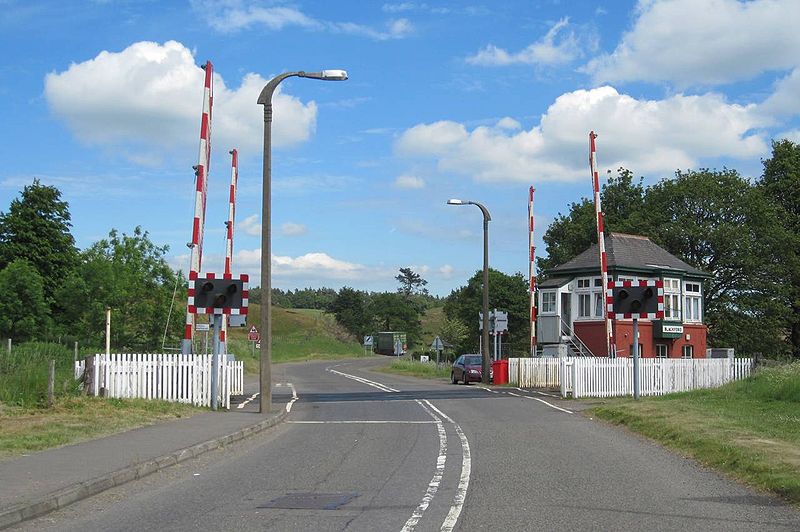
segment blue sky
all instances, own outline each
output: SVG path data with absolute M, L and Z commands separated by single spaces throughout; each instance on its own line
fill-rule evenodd
M 36 177 L 59 188 L 70 205 L 78 247 L 85 248 L 115 228 L 128 233 L 140 224 L 156 243 L 170 245 L 169 263 L 186 271 L 194 202 L 192 165 L 196 165 L 203 86 L 201 65 L 210 60 L 215 66 L 215 99 L 203 271 L 222 271 L 231 148 L 240 150 L 240 184 L 233 270 L 257 276 L 259 270 L 262 108 L 255 101 L 265 82 L 284 71 L 346 68 L 351 78 L 339 84 L 291 77 L 274 97 L 273 162 L 273 286 L 284 288 L 351 286 L 367 290 L 395 290 L 397 269 L 409 266 L 427 278 L 432 293 L 444 295 L 463 284 L 482 264 L 481 215 L 477 208 L 445 206 L 449 197 L 481 201 L 491 210 L 490 263 L 499 270 L 527 274 L 527 190 L 536 187 L 537 253 L 545 253 L 541 237 L 552 218 L 592 192 L 588 161 L 588 132 L 596 130 L 600 175 L 624 165 L 649 183 L 671 176 L 676 169 L 731 167 L 757 178 L 773 138 L 800 139 L 800 31 L 800 2 L 711 0 L 436 2 L 105 1 L 63 2 L 0 0 L 0 117 L 0 210 Z

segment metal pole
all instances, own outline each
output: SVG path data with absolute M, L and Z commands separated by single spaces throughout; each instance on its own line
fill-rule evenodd
M 78 343 L 76 340 L 74 343 L 74 361 L 77 361 L 78 357 Z
M 212 357 L 211 386 L 211 406 L 212 410 L 218 410 L 218 400 L 219 384 L 218 379 L 219 363 L 220 341 L 220 335 L 222 328 L 222 323 L 223 315 L 219 314 L 215 314 L 213 320 L 213 339 L 212 344 L 213 348 Z
M 8 340 L 8 354 L 9 358 L 11 357 L 12 349 L 12 340 L 10 337 Z
M 633 317 L 633 357 L 634 373 L 633 377 L 634 395 L 634 399 L 638 400 L 640 397 L 639 361 L 638 334 L 638 319 Z
M 489 281 L 488 268 L 489 270 L 488 239 L 488 228 L 490 217 L 488 212 L 483 206 L 478 204 L 482 211 L 484 216 L 483 226 L 484 240 L 483 280 L 483 298 L 482 305 L 483 313 L 482 370 L 482 382 L 489 385 L 490 360 L 488 340 L 489 328 L 489 288 L 488 290 Z
M 110 355 L 110 343 L 111 321 L 111 307 L 106 307 L 106 355 Z

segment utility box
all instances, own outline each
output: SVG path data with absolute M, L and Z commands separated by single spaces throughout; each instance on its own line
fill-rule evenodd
M 557 315 L 550 316 L 550 315 L 543 316 L 541 315 L 537 317 L 537 342 L 542 344 L 555 343 L 559 343 L 561 340 L 561 317 Z
M 706 350 L 706 354 L 707 358 L 734 358 L 734 348 L 710 348 Z

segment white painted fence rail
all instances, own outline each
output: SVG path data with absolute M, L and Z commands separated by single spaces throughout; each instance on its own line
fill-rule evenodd
M 98 354 L 93 356 L 96 377 L 93 381 L 93 395 L 100 395 L 102 390 L 105 397 L 158 399 L 167 401 L 189 403 L 199 406 L 211 406 L 211 385 L 212 355 L 160 354 Z M 228 361 L 226 356 L 219 356 L 220 364 L 218 368 L 219 388 L 218 404 L 225 408 L 230 408 L 230 396 L 243 394 L 243 378 L 244 370 L 242 361 Z M 85 368 L 82 360 L 75 363 L 75 376 L 82 375 Z
M 633 395 L 633 362 L 631 358 L 578 357 L 574 358 L 526 358 L 509 360 L 509 383 L 522 387 L 541 387 L 560 388 L 562 396 L 583 397 L 608 397 Z M 724 358 L 720 359 L 640 359 L 640 392 L 641 396 L 658 395 L 695 389 L 717 387 L 731 381 L 749 377 L 753 359 L 745 358 Z

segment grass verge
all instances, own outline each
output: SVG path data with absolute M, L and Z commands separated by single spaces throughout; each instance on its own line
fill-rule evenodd
M 781 367 L 762 370 L 749 379 L 732 383 L 717 389 L 700 390 L 637 401 L 630 399 L 614 399 L 588 411 L 597 417 L 626 427 L 755 487 L 781 496 L 796 506 L 800 506 L 800 362 Z
M 381 372 L 405 375 L 416 377 L 434 379 L 449 379 L 450 375 L 450 366 L 437 367 L 435 363 L 425 363 L 405 358 L 399 358 L 394 360 L 391 364 L 376 369 Z
M 0 404 L 0 457 L 22 454 L 65 445 L 100 437 L 165 420 L 186 417 L 205 410 L 190 405 L 140 399 L 113 399 L 79 396 L 58 398 L 53 409 L 27 408 Z

